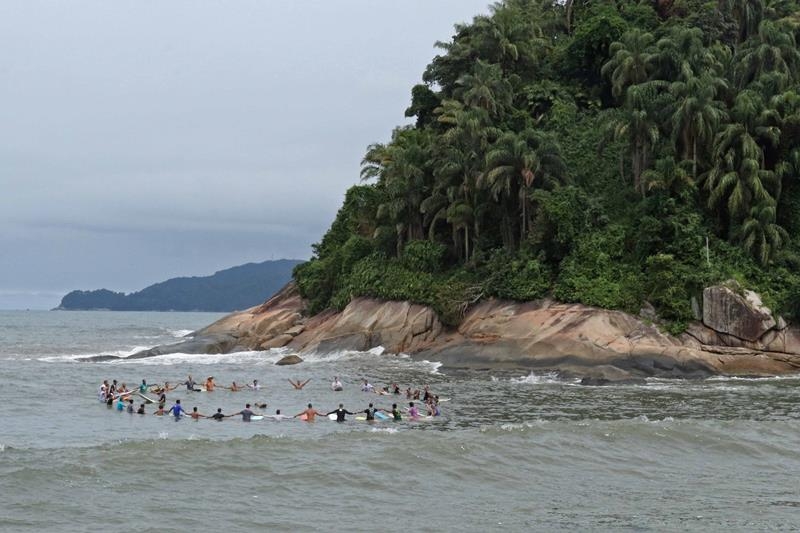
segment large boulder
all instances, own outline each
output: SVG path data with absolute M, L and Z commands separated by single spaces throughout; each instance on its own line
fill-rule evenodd
M 764 306 L 757 294 L 746 290 L 740 291 L 724 285 L 719 285 L 706 288 L 703 293 L 703 323 L 713 330 L 752 342 L 759 340 L 765 333 L 776 326 L 776 322 L 772 316 L 770 309 Z
M 285 356 L 275 363 L 275 364 L 279 366 L 294 365 L 303 362 L 302 358 L 295 354 Z

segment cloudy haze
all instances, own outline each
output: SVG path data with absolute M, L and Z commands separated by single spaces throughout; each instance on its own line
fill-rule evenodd
M 129 292 L 177 275 L 204 275 L 245 262 L 284 258 L 309 258 L 311 245 L 326 231 L 348 187 L 358 182 L 359 163 L 368 143 L 388 140 L 393 127 L 403 123 L 412 88 L 435 53 L 434 42 L 451 38 L 454 25 L 487 10 L 488 0 L 190 1 L 41 2 L 26 0 L 0 2 L 0 216 L 0 308 L 51 308 L 71 289 L 107 288 Z

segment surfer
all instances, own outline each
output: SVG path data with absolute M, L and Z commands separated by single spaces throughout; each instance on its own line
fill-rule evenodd
M 238 412 L 228 416 L 242 415 L 242 422 L 250 422 L 251 418 L 255 413 L 250 409 L 251 405 L 247 403 L 244 409 Z
M 294 418 L 289 416 L 281 414 L 281 410 L 277 408 L 275 415 L 272 415 L 272 418 L 277 421 L 283 420 L 285 419 Z
M 416 407 L 415 406 L 414 402 L 409 402 L 409 407 L 407 410 L 410 418 L 419 418 L 420 414 L 418 408 Z
M 339 376 L 335 376 L 331 384 L 331 389 L 334 391 L 343 391 L 343 386 L 341 382 L 338 377 Z
M 235 392 L 243 390 L 243 387 L 240 386 L 235 383 L 235 381 L 233 381 L 231 386 L 229 387 L 224 387 L 226 388 L 233 392 Z
M 177 399 L 174 405 L 169 409 L 168 414 L 173 414 L 176 419 L 180 418 L 182 414 L 186 415 L 187 414 L 183 408 L 180 403 L 180 399 Z
M 367 379 L 363 379 L 363 383 L 361 388 L 362 392 L 374 392 L 374 387 L 373 385 L 369 383 Z
M 394 421 L 401 421 L 402 419 L 401 412 L 400 412 L 396 403 L 394 403 L 391 410 L 383 409 L 377 409 L 377 410 L 388 414 L 391 415 Z
M 145 393 L 148 391 L 149 387 L 147 384 L 145 379 L 143 379 L 142 382 L 138 388 L 140 393 L 144 394 Z
M 159 405 L 157 409 L 154 413 L 154 415 L 158 416 L 162 416 L 165 414 L 164 407 L 163 405 Z
M 198 411 L 198 407 L 194 406 L 192 411 L 190 415 L 192 419 L 198 420 L 200 418 L 207 418 L 206 415 L 200 414 Z
M 214 378 L 213 376 L 209 377 L 208 377 L 205 383 L 206 390 L 207 392 L 211 392 L 213 391 L 215 387 Z
M 127 412 L 130 414 L 134 414 L 135 411 L 134 406 L 134 401 L 133 399 L 129 399 L 128 401 L 129 403 L 127 408 Z
M 142 415 L 146 414 L 145 411 L 145 404 L 141 402 L 140 406 L 136 412 L 138 414 Z
M 260 390 L 261 388 L 262 387 L 258 384 L 258 380 L 254 379 L 252 385 L 248 384 L 246 386 L 253 390 Z
M 368 408 L 363 411 L 362 412 L 366 414 L 366 419 L 368 422 L 376 420 L 375 419 L 375 415 L 376 409 L 374 408 L 372 403 L 370 403 L 368 407 Z
M 336 422 L 342 423 L 346 421 L 345 415 L 355 415 L 355 413 L 350 412 L 343 408 L 343 404 L 340 402 L 338 409 L 337 409 L 326 414 L 325 416 L 328 416 L 332 414 L 336 414 Z
M 196 383 L 193 379 L 191 375 L 188 375 L 187 380 L 183 383 L 187 386 L 187 391 L 191 391 L 198 392 L 201 390 L 195 388 Z
M 216 413 L 209 418 L 211 418 L 218 421 L 222 421 L 225 417 L 225 415 L 223 415 L 222 410 L 221 408 L 218 408 Z
M 304 389 L 302 388 L 312 380 L 310 379 L 306 380 L 305 382 L 301 382 L 299 379 L 295 381 L 293 381 L 290 379 L 288 379 L 289 383 L 295 388 L 293 389 L 299 390 Z
M 391 385 L 393 390 L 392 393 L 396 395 L 400 395 L 402 393 L 398 384 L 395 383 Z
M 309 403 L 307 409 L 293 416 L 296 418 L 305 415 L 305 420 L 309 422 L 313 422 L 316 416 L 326 416 L 314 409 L 311 403 Z

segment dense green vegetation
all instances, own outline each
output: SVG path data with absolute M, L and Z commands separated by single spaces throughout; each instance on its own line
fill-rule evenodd
M 351 188 L 330 230 L 314 248 L 314 259 L 294 269 L 295 280 L 314 311 L 345 305 L 360 294 L 432 304 L 448 323 L 456 323 L 470 304 L 489 296 L 525 301 L 548 295 L 560 300 L 635 312 L 648 301 L 672 331 L 679 331 L 692 316 L 691 300 L 709 284 L 731 279 L 758 291 L 775 311 L 798 317 L 800 248 L 790 237 L 800 230 L 800 57 L 800 7 L 797 0 L 566 0 L 508 0 L 493 5 L 490 14 L 456 27 L 452 41 L 438 44 L 441 51 L 423 72 L 423 83 L 414 87 L 407 116 L 416 118 L 415 125 L 396 129 L 388 143 L 370 145 L 363 160 L 362 185 Z
M 105 289 L 86 291 L 73 291 L 63 297 L 59 309 L 81 310 L 94 309 L 103 309 L 119 311 L 202 311 L 225 312 L 244 309 L 258 305 L 282 288 L 291 278 L 292 269 L 301 262 L 294 260 L 276 260 L 242 265 L 219 271 L 210 276 L 173 278 L 150 286 L 140 291 L 126 294 Z

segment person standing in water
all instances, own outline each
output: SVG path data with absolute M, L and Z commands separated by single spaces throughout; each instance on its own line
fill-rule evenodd
M 409 404 L 408 413 L 410 418 L 419 418 L 420 414 L 418 408 L 416 407 L 415 406 L 414 402 L 409 402 Z
M 343 386 L 341 382 L 338 377 L 339 376 L 335 376 L 331 384 L 331 389 L 334 391 L 343 391 Z
M 209 418 L 219 421 L 222 421 L 225 417 L 225 416 L 222 412 L 222 408 L 218 408 L 216 413 L 210 417 Z
M 375 412 L 378 411 L 374 408 L 372 403 L 369 403 L 369 404 L 368 408 L 363 411 L 362 412 L 366 414 L 366 419 L 368 422 L 373 421 L 375 421 Z
M 174 405 L 169 409 L 168 414 L 173 414 L 176 420 L 180 418 L 182 414 L 187 415 L 186 411 L 183 408 L 180 403 L 180 399 L 176 399 Z
M 294 418 L 300 417 L 304 415 L 306 416 L 306 421 L 310 422 L 314 421 L 316 416 L 325 416 L 324 414 L 319 412 L 315 409 L 313 407 L 311 403 L 309 403 L 307 409 L 298 414 L 294 415 Z
M 207 392 L 211 392 L 213 391 L 215 387 L 214 378 L 215 377 L 212 376 L 208 377 L 205 383 L 206 390 Z
M 199 392 L 201 390 L 195 388 L 196 383 L 193 379 L 191 375 L 188 375 L 187 380 L 183 383 L 187 386 L 187 391 Z
M 195 420 L 197 420 L 200 418 L 207 418 L 206 415 L 201 414 L 198 412 L 198 408 L 195 406 L 190 414 L 191 418 Z
M 355 415 L 355 413 L 350 412 L 343 408 L 343 404 L 340 402 L 338 409 L 337 409 L 326 414 L 325 416 L 328 416 L 332 414 L 336 414 L 336 422 L 342 423 L 346 421 L 345 415 Z
M 143 379 L 141 384 L 140 384 L 138 388 L 140 393 L 144 394 L 148 391 L 149 387 L 147 384 L 145 379 Z
M 247 403 L 244 409 L 238 412 L 227 416 L 231 416 L 242 415 L 242 422 L 250 422 L 251 418 L 255 413 L 250 409 L 251 405 Z

